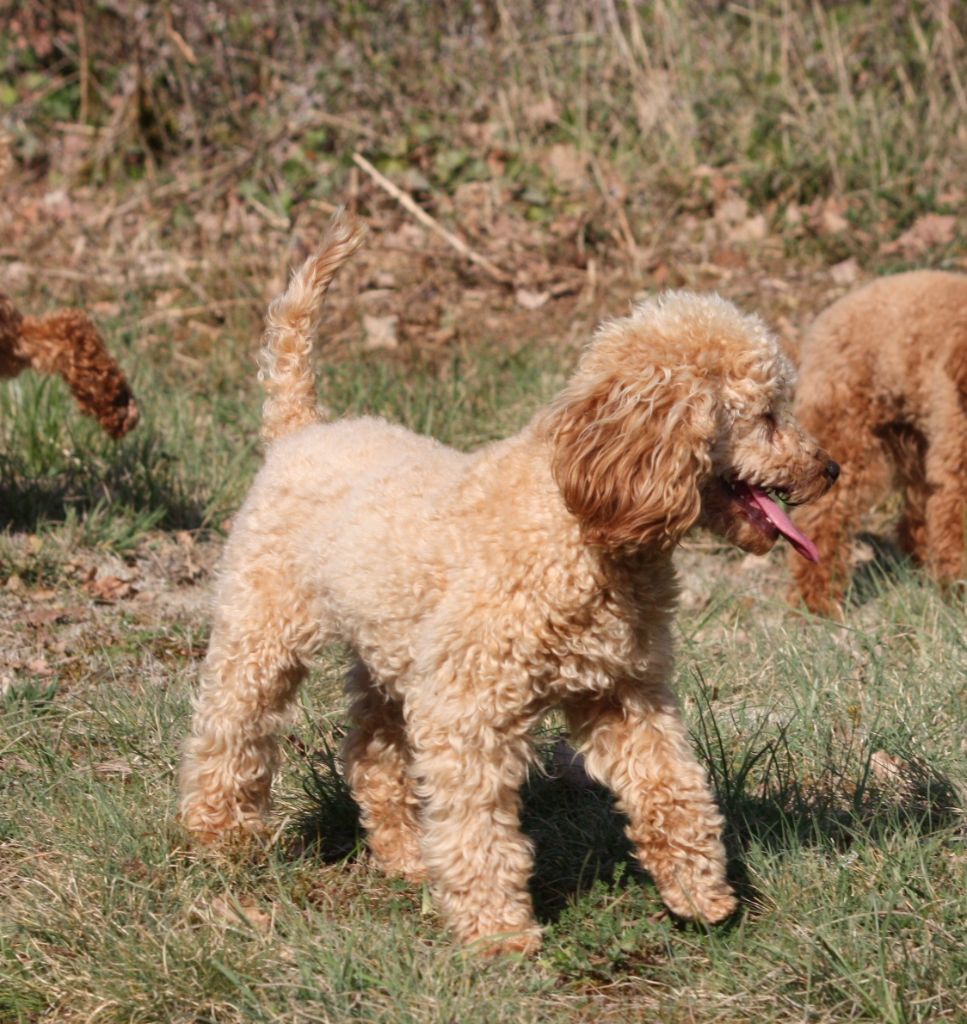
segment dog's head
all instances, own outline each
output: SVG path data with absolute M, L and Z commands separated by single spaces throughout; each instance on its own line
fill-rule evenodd
M 602 325 L 565 390 L 549 410 L 546 426 L 552 447 L 552 471 L 569 510 L 579 519 L 587 541 L 609 547 L 672 547 L 693 525 L 701 524 L 748 551 L 765 554 L 782 534 L 807 558 L 817 559 L 816 547 L 794 527 L 776 499 L 788 504 L 804 503 L 823 495 L 838 476 L 838 467 L 798 425 L 790 411 L 793 368 L 759 318 L 745 315 L 720 297 L 677 292 L 640 304 L 629 317 Z

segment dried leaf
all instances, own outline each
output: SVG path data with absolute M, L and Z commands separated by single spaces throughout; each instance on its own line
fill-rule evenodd
M 849 286 L 855 284 L 859 277 L 859 267 L 857 261 L 851 257 L 832 266 L 829 271 L 831 277 L 835 284 L 842 286 Z
M 802 211 L 799 205 L 793 202 L 786 207 L 783 213 L 783 220 L 786 225 L 792 228 L 799 227 L 803 221 Z
M 221 896 L 214 896 L 209 905 L 209 910 L 213 918 L 232 925 L 244 925 L 250 927 L 263 936 L 267 935 L 272 931 L 273 916 L 261 910 L 252 898 L 246 897 L 231 900 Z
M 362 319 L 365 336 L 365 345 L 367 349 L 375 350 L 377 349 L 394 350 L 398 348 L 399 344 L 397 332 L 399 317 L 395 315 L 383 316 L 364 315 Z
M 25 623 L 32 626 L 39 627 L 66 620 L 69 616 L 67 610 L 61 607 L 55 607 L 51 608 L 36 608 L 30 609 L 23 614 L 22 618 Z
M 134 769 L 130 761 L 120 758 L 110 760 L 98 763 L 94 767 L 94 771 L 99 775 L 107 777 L 117 777 L 123 779 L 130 777 L 133 773 Z
M 559 119 L 559 109 L 554 99 L 548 96 L 541 100 L 528 106 L 524 112 L 529 123 L 536 127 L 542 127 L 546 125 L 555 124 Z
M 833 235 L 845 232 L 850 226 L 845 214 L 848 207 L 846 201 L 837 197 L 831 197 L 824 199 L 818 199 L 811 204 L 809 208 L 811 226 L 817 233 L 825 235 Z
M 749 242 L 760 241 L 768 236 L 768 224 L 766 218 L 763 214 L 758 214 L 735 225 L 728 233 L 728 237 L 735 242 Z
M 732 225 L 744 222 L 748 216 L 748 202 L 740 196 L 734 195 L 729 195 L 717 204 L 715 211 L 715 220 L 725 224 Z
M 137 592 L 136 588 L 129 582 L 112 575 L 93 579 L 84 584 L 84 588 L 94 599 L 98 603 L 110 604 L 134 596 Z
M 551 296 L 549 291 L 536 292 L 523 288 L 518 288 L 515 294 L 515 301 L 522 307 L 528 310 L 535 310 L 540 308 L 548 302 Z
M 666 263 L 662 262 L 655 267 L 652 273 L 652 279 L 655 287 L 660 288 L 664 287 L 668 282 L 670 278 L 670 268 Z
M 907 789 L 910 784 L 910 767 L 904 760 L 881 749 L 876 751 L 871 755 L 869 765 L 871 774 L 881 784 L 894 788 Z
M 953 241 L 955 236 L 957 220 L 954 216 L 930 213 L 919 217 L 910 228 L 894 241 L 886 243 L 879 248 L 882 254 L 899 254 L 909 257 L 919 256 L 932 248 L 946 245 Z
M 716 250 L 712 255 L 712 262 L 718 267 L 729 270 L 742 269 L 748 267 L 748 260 L 745 254 L 735 249 L 728 247 L 723 247 Z
M 588 183 L 587 158 L 576 146 L 560 143 L 550 147 L 545 158 L 547 172 L 557 187 L 565 190 L 578 188 Z

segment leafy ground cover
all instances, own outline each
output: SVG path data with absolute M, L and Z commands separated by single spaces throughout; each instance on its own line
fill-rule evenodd
M 338 649 L 320 659 L 286 739 L 277 797 L 277 843 L 256 855 L 200 856 L 173 820 L 175 764 L 208 628 L 208 588 L 226 527 L 258 463 L 254 350 L 265 303 L 317 238 L 333 205 L 348 201 L 371 226 L 370 245 L 333 289 L 319 367 L 328 402 L 340 410 L 377 412 L 465 448 L 516 429 L 559 385 L 596 320 L 663 286 L 712 287 L 767 316 L 794 354 L 802 328 L 823 305 L 867 277 L 911 266 L 965 267 L 965 11 L 948 3 L 587 4 L 193 5 L 49 4 L 0 2 L 0 128 L 7 140 L 0 182 L 0 286 L 27 311 L 84 303 L 133 380 L 144 422 L 117 446 L 76 415 L 61 383 L 26 375 L 0 388 L 0 1021 L 455 1021 L 963 1021 L 967 879 L 964 611 L 887 553 L 892 507 L 873 510 L 867 526 L 881 541 L 858 549 L 854 601 L 844 624 L 813 620 L 788 608 L 783 558 L 747 558 L 697 537 L 683 549 L 678 683 L 690 724 L 729 819 L 729 844 L 745 910 L 728 926 L 709 931 L 675 924 L 631 862 L 609 798 L 567 767 L 552 719 L 538 738 L 545 769 L 528 783 L 524 825 L 538 846 L 533 892 L 547 938 L 537 959 L 481 961 L 451 946 L 423 890 L 386 881 L 369 867 L 335 754 L 344 725 Z M 379 185 L 368 163 L 485 261 L 471 262 Z

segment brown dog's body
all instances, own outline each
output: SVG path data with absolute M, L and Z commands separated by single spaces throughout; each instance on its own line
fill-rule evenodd
M 107 351 L 96 327 L 83 311 L 72 309 L 58 311 L 38 318 L 21 315 L 6 296 L 0 293 L 0 378 L 14 377 L 28 367 L 42 373 L 61 375 L 65 379 L 82 411 L 94 417 L 111 437 L 120 438 L 138 423 L 139 414 L 133 395 L 117 364 Z
M 813 612 L 836 612 L 849 584 L 849 544 L 863 514 L 893 486 L 902 494 L 899 545 L 943 585 L 960 578 L 964 568 L 964 516 L 967 497 L 967 275 L 932 271 L 916 271 L 877 279 L 840 299 L 819 316 L 803 341 L 795 410 L 800 421 L 842 464 L 842 478 L 834 493 L 795 514 L 797 523 L 816 540 L 822 559 L 812 565 L 793 559 L 790 563 L 803 601 Z

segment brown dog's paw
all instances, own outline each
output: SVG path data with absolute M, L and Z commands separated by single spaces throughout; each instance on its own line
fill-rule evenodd
M 710 924 L 716 924 L 729 918 L 738 909 L 738 901 L 730 886 L 724 882 L 718 885 L 708 887 L 702 891 L 689 892 L 677 887 L 675 892 L 663 892 L 662 896 L 669 909 L 677 916 L 687 920 L 698 920 Z
M 529 956 L 538 952 L 541 946 L 541 933 L 539 928 L 535 927 L 524 931 L 485 936 L 472 940 L 467 943 L 468 948 L 473 952 L 488 958 L 505 955 Z

